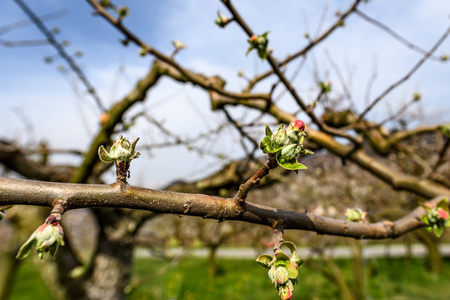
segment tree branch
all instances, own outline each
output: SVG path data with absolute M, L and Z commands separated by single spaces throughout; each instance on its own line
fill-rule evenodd
M 164 213 L 194 216 L 220 220 L 234 220 L 274 227 L 281 224 L 284 229 L 294 229 L 311 231 L 323 234 L 349 237 L 361 239 L 378 239 L 395 238 L 426 225 L 419 218 L 426 213 L 423 207 L 418 207 L 408 215 L 394 222 L 386 221 L 371 224 L 351 222 L 319 216 L 306 211 L 302 212 L 282 210 L 274 208 L 246 202 L 246 210 L 242 213 L 238 210 L 233 198 L 223 198 L 198 194 L 187 194 L 147 189 L 116 183 L 107 185 L 53 183 L 25 180 L 0 178 L 0 205 L 35 205 L 51 207 L 56 199 L 61 199 L 65 204 L 64 210 L 92 207 L 117 207 L 152 211 L 156 213 Z M 427 202 L 431 207 L 440 201 L 443 197 L 437 197 Z

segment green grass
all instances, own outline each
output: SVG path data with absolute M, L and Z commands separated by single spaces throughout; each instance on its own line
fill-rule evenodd
M 220 272 L 215 278 L 208 278 L 206 261 L 201 259 L 192 259 L 183 261 L 176 265 L 169 267 L 166 272 L 155 274 L 159 268 L 168 267 L 167 263 L 159 260 L 145 259 L 138 259 L 135 265 L 132 285 L 137 285 L 130 293 L 128 299 L 132 300 L 145 299 L 184 299 L 188 300 L 199 299 L 262 299 L 280 299 L 277 295 L 277 291 L 270 282 L 266 270 L 253 261 L 243 260 L 219 260 Z M 446 271 L 438 275 L 430 275 L 426 270 L 424 261 L 420 259 L 409 261 L 402 259 L 381 259 L 367 262 L 365 289 L 366 299 L 378 299 L 401 300 L 411 299 L 422 300 L 450 299 L 450 260 L 446 260 Z M 341 294 L 337 286 L 327 280 L 309 268 L 302 266 L 300 273 L 299 283 L 295 288 L 293 299 L 341 299 Z M 349 260 L 341 260 L 337 262 L 348 284 L 352 287 L 353 273 L 353 262 Z
M 135 261 L 128 297 L 129 300 L 150 299 L 162 300 L 167 299 L 187 300 L 200 299 L 228 299 L 232 300 L 247 299 L 263 300 L 268 299 L 280 299 L 275 288 L 271 284 L 265 269 L 252 260 L 234 260 L 218 259 L 218 275 L 212 279 L 208 277 L 208 265 L 206 260 L 195 258 L 183 260 L 177 264 L 170 265 L 166 261 L 146 258 L 140 258 Z M 365 294 L 367 299 L 407 300 L 408 299 L 423 300 L 450 299 L 450 259 L 446 260 L 445 272 L 438 275 L 430 275 L 426 270 L 424 261 L 420 258 L 409 261 L 402 259 L 380 259 L 368 261 L 366 271 Z M 313 271 L 306 264 L 311 262 L 306 262 L 300 269 L 299 284 L 295 286 L 294 299 L 341 299 L 340 291 L 335 285 Z M 10 299 L 16 300 L 45 300 L 50 298 L 32 265 L 25 260 L 18 271 Z M 353 275 L 353 262 L 349 260 L 340 260 L 336 262 L 341 270 L 345 279 L 351 286 Z
M 10 299 L 19 300 L 41 300 L 51 299 L 50 296 L 45 287 L 44 287 L 39 275 L 29 260 L 22 261 L 16 274 L 15 273 L 15 278 L 10 295 Z

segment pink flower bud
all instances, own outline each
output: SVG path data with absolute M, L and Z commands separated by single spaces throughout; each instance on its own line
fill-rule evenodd
M 285 284 L 289 279 L 289 275 L 287 270 L 283 267 L 278 267 L 275 272 L 275 279 L 278 284 Z
M 294 130 L 297 129 L 300 131 L 304 131 L 305 127 L 305 125 L 303 121 L 299 120 L 294 120 L 296 121 L 290 122 L 292 123 L 292 127 Z
M 41 260 L 45 252 L 49 252 L 52 257 L 54 257 L 59 246 L 64 246 L 64 242 L 63 240 L 64 234 L 63 230 L 58 221 L 58 219 L 55 215 L 51 214 L 46 220 L 44 224 L 38 227 L 35 231 L 26 242 L 20 249 L 16 257 L 17 259 L 21 260 L 27 257 L 31 249 L 35 248 L 39 256 Z
M 250 38 L 250 41 L 254 41 L 258 38 L 257 37 L 256 35 L 252 35 Z
M 447 211 L 446 211 L 443 209 L 439 208 L 437 211 L 437 212 L 439 215 L 443 220 L 447 220 L 448 215 Z
M 280 292 L 281 299 L 285 300 L 289 300 L 292 299 L 292 293 L 291 289 L 287 286 L 282 286 L 284 287 L 280 287 L 279 294 Z

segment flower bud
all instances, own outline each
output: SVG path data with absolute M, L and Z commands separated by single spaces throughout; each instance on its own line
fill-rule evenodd
M 221 14 L 219 10 L 218 12 L 218 16 L 216 20 L 215 21 L 215 22 L 219 27 L 224 28 L 228 22 L 228 18 L 222 14 Z
M 367 212 L 366 212 L 359 208 L 354 208 L 352 209 L 346 209 L 345 214 L 347 218 L 348 221 L 353 222 L 365 223 L 366 221 Z
M 282 284 L 282 285 L 286 283 L 289 279 L 289 275 L 287 270 L 283 267 L 277 267 L 276 271 L 275 272 L 275 279 L 278 284 Z
M 303 121 L 299 120 L 296 120 L 290 123 L 290 124 L 294 130 L 304 131 L 305 127 L 305 125 Z
M 63 230 L 58 221 L 55 215 L 50 215 L 46 220 L 44 224 L 38 227 L 35 231 L 20 249 L 16 257 L 18 259 L 22 259 L 26 258 L 29 254 L 30 250 L 34 247 L 38 253 L 40 259 L 42 259 L 45 252 L 49 252 L 53 258 L 54 257 L 59 246 L 60 245 L 64 245 L 63 237 L 64 235 Z
M 127 138 L 121 136 L 111 147 L 110 151 L 108 153 L 103 146 L 100 146 L 98 153 L 101 161 L 108 163 L 114 161 L 130 162 L 133 159 L 137 158 L 140 154 L 139 152 L 135 152 L 135 147 L 139 139 L 139 138 L 135 139 L 131 145 Z
M 120 19 L 123 19 L 129 15 L 129 10 L 127 6 L 123 6 L 123 5 L 118 8 L 117 13 Z
M 188 46 L 184 44 L 179 40 L 176 40 L 172 41 L 172 43 L 177 50 L 184 49 L 188 48 L 186 47 Z
M 292 294 L 293 288 L 292 284 L 289 280 L 288 283 L 288 284 L 279 287 L 279 293 L 281 297 L 281 299 L 286 300 L 287 300 L 292 298 Z
M 290 143 L 298 144 L 302 144 L 303 140 L 305 125 L 302 120 L 295 120 L 289 124 L 287 131 L 287 134 L 290 140 Z
M 273 266 L 269 269 L 268 274 L 269 277 L 272 283 L 276 285 L 274 286 L 277 286 L 276 279 L 276 269 L 278 269 L 274 266 L 276 265 L 271 265 Z
M 279 129 L 274 133 L 273 140 L 274 143 L 276 148 L 280 148 L 285 146 L 289 144 L 290 141 L 287 135 L 286 129 L 281 127 L 279 127 Z
M 448 212 L 443 209 L 439 208 L 437 211 L 437 213 L 443 220 L 447 220 L 448 216 Z
M 302 147 L 296 144 L 291 144 L 284 147 L 281 152 L 281 157 L 285 159 L 287 161 L 292 159 L 298 156 L 302 148 Z

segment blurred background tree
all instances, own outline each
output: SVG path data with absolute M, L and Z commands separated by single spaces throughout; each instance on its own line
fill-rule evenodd
M 335 4 L 316 3 L 281 6 L 270 3 L 234 3 L 225 0 L 212 4 L 158 3 L 134 4 L 127 7 L 108 1 L 90 1 L 70 5 L 65 12 L 54 4 L 30 5 L 21 0 L 3 2 L 5 12 L 12 11 L 0 28 L 2 51 L 13 59 L 3 59 L 5 89 L 1 98 L 5 108 L 0 146 L 0 160 L 4 177 L 59 182 L 104 184 L 114 182 L 113 166 L 100 163 L 97 153 L 99 146 L 110 144 L 121 135 L 141 138 L 138 148 L 142 155 L 133 165 L 129 184 L 178 192 L 234 198 L 241 187 L 266 161 L 259 148 L 266 122 L 272 129 L 300 118 L 307 124 L 305 146 L 316 153 L 301 160 L 309 168 L 296 174 L 280 168 L 272 170 L 247 197 L 247 207 L 254 203 L 307 215 L 309 223 L 295 222 L 281 213 L 278 218 L 255 222 L 241 214 L 241 220 L 275 227 L 281 219 L 289 225 L 285 229 L 306 229 L 313 232 L 286 231 L 283 239 L 310 246 L 321 259 L 305 265 L 337 285 L 345 299 L 364 299 L 367 289 L 364 280 L 372 268 L 363 255 L 366 242 L 346 240 L 333 235 L 347 235 L 358 238 L 396 238 L 415 228 L 415 233 L 401 238 L 403 242 L 421 241 L 428 249 L 428 266 L 433 273 L 441 273 L 443 264 L 436 238 L 423 230 L 416 209 L 419 203 L 450 195 L 448 83 L 448 3 L 386 4 L 357 1 Z M 124 209 L 105 200 L 105 207 L 69 210 L 62 219 L 66 245 L 60 248 L 55 261 L 32 259 L 52 299 L 122 299 L 139 285 L 132 280 L 133 252 L 137 245 L 151 249 L 153 254 L 174 263 L 189 256 L 192 249 L 202 246 L 209 250 L 208 274 L 212 277 L 220 273 L 216 255 L 220 245 L 255 247 L 255 258 L 267 246 L 274 247 L 272 228 L 237 222 L 222 222 L 154 213 L 150 211 Z M 19 264 L 14 258 L 21 244 L 49 213 L 49 209 L 30 206 L 17 206 L 7 211 L 7 218 L 0 224 L 1 244 L 0 299 L 7 298 Z M 354 283 L 343 280 L 343 270 L 327 257 L 326 250 L 342 243 L 354 250 Z M 344 210 L 357 206 L 368 212 L 368 220 L 374 227 L 356 227 L 355 231 L 333 227 L 332 219 L 317 219 L 315 215 L 345 220 Z M 392 222 L 411 213 L 411 228 L 395 227 Z M 55 66 L 61 76 L 45 65 L 31 70 L 31 59 Z M 174 257 L 167 250 L 176 245 L 186 250 Z M 55 74 L 47 77 L 39 75 L 42 68 Z M 15 201 L 0 197 L 1 204 Z M 15 190 L 18 196 L 26 192 L 23 188 Z M 21 20 L 20 11 L 28 18 Z M 36 204 L 30 196 L 28 204 Z M 206 215 L 221 220 L 225 218 Z

